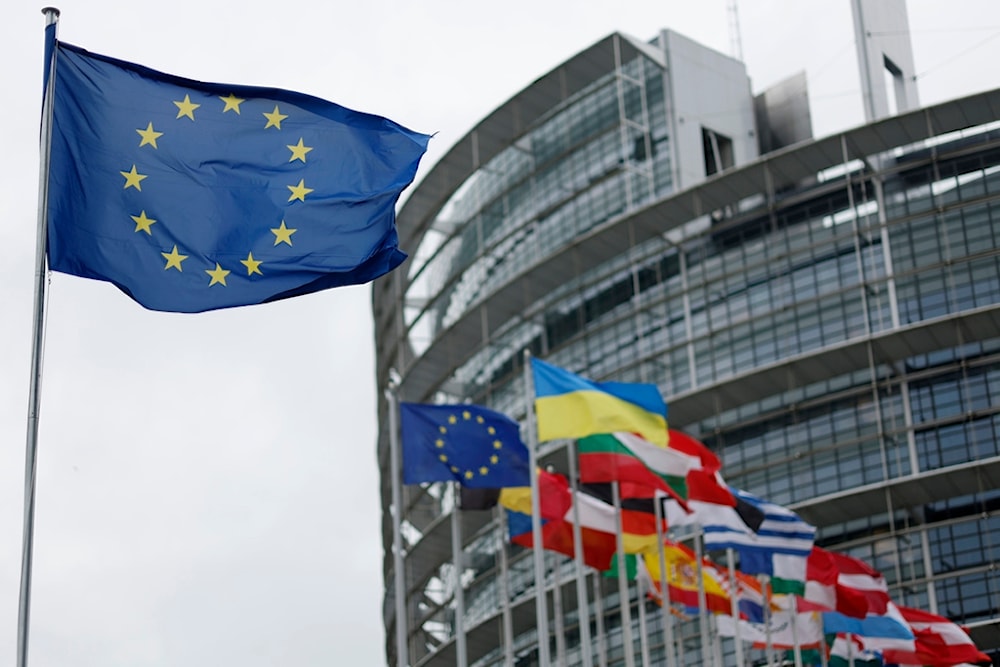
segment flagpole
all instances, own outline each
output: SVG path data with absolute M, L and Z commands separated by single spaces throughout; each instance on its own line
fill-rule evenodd
M 452 484 L 453 504 L 451 515 L 451 538 L 454 581 L 455 623 L 454 623 L 456 654 L 456 667 L 467 667 L 467 656 L 464 620 L 465 613 L 464 602 L 464 593 L 462 581 L 462 551 L 461 520 L 459 504 L 460 485 L 457 481 Z
M 611 484 L 612 488 L 613 502 L 616 519 L 616 549 L 619 595 L 619 604 L 620 608 L 624 658 L 626 667 L 635 667 L 634 645 L 631 624 L 630 594 L 627 576 L 627 565 L 625 561 L 623 529 L 619 483 L 614 480 Z
M 699 608 L 699 630 L 701 637 L 702 660 L 704 664 L 709 664 L 710 644 L 707 602 L 707 598 L 704 583 L 704 573 L 702 565 L 703 554 L 702 539 L 702 531 L 700 527 L 694 534 L 697 588 Z
M 507 546 L 507 528 L 505 511 L 498 505 L 495 509 L 498 516 L 499 529 L 501 537 L 499 551 L 500 571 L 501 581 L 499 585 L 501 589 L 502 620 L 504 647 L 504 667 L 514 667 L 513 642 L 513 633 L 511 611 L 511 603 Z
M 637 578 L 637 587 L 639 626 L 641 663 L 645 667 L 651 666 L 650 658 L 650 654 L 647 630 L 646 610 L 645 599 L 644 583 L 642 578 Z M 640 556 L 636 555 L 637 559 Z
M 531 501 L 532 511 L 532 530 L 535 583 L 536 618 L 539 664 L 547 667 L 550 663 L 549 638 L 546 597 L 545 575 L 543 557 L 543 540 L 541 524 L 537 453 L 538 441 L 533 402 L 535 391 L 533 382 L 530 350 L 525 350 L 523 355 L 524 363 L 525 403 L 528 438 Z
M 765 627 L 765 653 L 767 657 L 767 664 L 771 666 L 774 653 L 771 630 L 772 628 L 772 618 L 771 607 L 772 601 L 770 583 L 766 575 L 760 574 L 757 578 L 761 583 L 765 601 L 764 609 Z
M 599 667 L 608 667 L 608 662 L 606 640 L 606 636 L 604 624 L 604 606 L 601 588 L 601 575 L 597 574 L 593 579 L 593 587 L 595 611 L 595 629 L 597 634 L 598 648 L 598 663 Z
M 402 502 L 402 493 L 401 488 L 402 480 L 399 439 L 397 384 L 393 377 L 395 373 L 390 370 L 388 386 L 384 393 L 388 403 L 390 440 L 390 468 L 393 511 L 393 548 L 395 603 L 396 649 L 397 667 L 404 667 L 409 664 L 407 645 L 407 631 L 405 578 L 401 528 Z
M 572 511 L 573 515 L 573 529 L 575 573 L 578 608 L 578 612 L 582 667 L 593 667 L 590 628 L 589 602 L 586 587 L 583 553 L 582 530 L 580 522 L 578 505 L 575 501 L 578 491 L 578 477 L 575 441 L 570 441 L 567 447 L 570 483 L 574 500 Z
M 677 667 L 676 660 L 674 633 L 672 613 L 667 576 L 664 542 L 663 521 L 663 506 L 661 498 L 655 498 L 655 510 L 660 574 L 661 598 L 663 602 L 662 609 L 662 616 L 664 628 L 664 644 L 666 659 L 666 667 Z
M 803 667 L 803 663 L 801 647 L 798 636 L 798 621 L 797 604 L 796 595 L 790 595 L 791 625 L 793 648 L 793 652 L 795 667 Z
M 740 589 L 736 575 L 734 549 L 729 546 L 726 550 L 728 572 L 730 585 L 731 603 L 731 611 L 734 621 L 734 643 L 736 654 L 736 667 L 744 667 L 744 661 L 743 648 L 740 635 L 739 593 Z
M 551 554 L 546 554 L 546 561 L 555 562 L 552 568 L 553 576 L 553 615 L 556 650 L 555 663 L 561 667 L 566 667 L 567 663 L 565 633 L 562 600 L 562 579 L 559 564 L 559 559 Z
M 44 349 L 44 328 L 46 307 L 45 288 L 47 273 L 47 230 L 48 184 L 55 85 L 56 33 L 60 11 L 53 6 L 42 9 L 46 26 L 45 55 L 45 85 L 40 134 L 40 156 L 36 245 L 32 351 L 27 418 L 21 575 L 20 584 L 18 618 L 17 667 L 27 667 L 34 526 L 35 495 L 42 358 Z

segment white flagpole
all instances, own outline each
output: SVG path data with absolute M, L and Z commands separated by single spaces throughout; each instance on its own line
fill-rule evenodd
M 562 590 L 561 586 L 562 582 L 561 570 L 559 562 L 560 559 L 552 554 L 547 554 L 546 559 L 550 562 L 555 562 L 552 568 L 553 576 L 553 609 L 554 631 L 556 647 L 555 663 L 561 667 L 566 667 L 566 651 L 565 632 L 562 601 Z
M 543 540 L 541 526 L 537 452 L 538 445 L 533 400 L 535 392 L 532 373 L 530 350 L 524 350 L 524 368 L 526 420 L 527 424 L 532 515 L 532 526 L 535 584 L 536 618 L 539 664 L 546 667 L 550 666 L 549 635 L 546 596 L 545 573 L 543 557 Z
M 644 583 L 642 578 L 637 578 L 637 585 L 639 625 L 641 664 L 645 667 L 650 667 L 650 653 L 647 632 L 646 611 Z
M 393 550 L 395 603 L 396 651 L 396 663 L 398 667 L 404 667 L 409 665 L 407 642 L 408 629 L 407 627 L 405 577 L 401 528 L 402 504 L 402 480 L 399 436 L 398 399 L 396 393 L 398 386 L 393 378 L 396 374 L 391 370 L 388 386 L 384 393 L 388 403 L 390 442 L 390 469 L 393 512 Z
M 456 667 L 467 667 L 467 656 L 464 620 L 465 613 L 464 600 L 464 591 L 462 581 L 462 549 L 461 520 L 459 504 L 460 484 L 456 482 L 452 484 L 453 497 L 453 505 L 451 515 L 451 538 L 454 581 L 455 623 L 454 622 L 456 655 Z
M 760 574 L 758 578 L 762 585 L 765 602 L 764 608 L 765 630 L 765 635 L 766 639 L 765 646 L 765 652 L 767 657 L 768 665 L 773 664 L 774 650 L 772 643 L 772 633 L 771 594 L 769 581 L 766 575 Z
M 726 550 L 728 573 L 730 585 L 731 605 L 731 611 L 734 621 L 734 643 L 736 654 L 736 667 L 744 667 L 744 661 L 743 648 L 741 640 L 740 631 L 739 594 L 740 589 L 736 575 L 734 551 L 730 546 Z
M 803 667 L 802 653 L 798 635 L 798 623 L 797 602 L 795 594 L 789 595 L 791 616 L 791 626 L 793 645 L 793 651 L 795 667 Z
M 595 627 L 597 635 L 598 651 L 598 663 L 599 667 L 608 667 L 608 662 L 606 640 L 606 636 L 604 624 L 604 607 L 603 598 L 601 590 L 601 574 L 597 573 L 593 579 L 593 587 L 595 611 Z
M 514 667 L 512 618 L 511 613 L 511 602 L 507 545 L 507 533 L 506 514 L 503 508 L 497 506 L 495 510 L 498 516 L 499 529 L 501 537 L 499 551 L 500 573 L 501 581 L 499 585 L 501 593 L 503 638 L 504 644 L 504 667 Z
M 47 80 L 43 104 L 40 138 L 40 158 L 36 249 L 32 349 L 26 443 L 21 575 L 20 584 L 18 618 L 17 667 L 27 667 L 33 546 L 36 473 L 37 465 L 38 425 L 46 303 L 45 296 L 45 285 L 47 274 L 48 175 L 49 171 L 55 84 L 56 43 L 55 36 L 60 12 L 57 8 L 47 7 L 41 11 L 45 16 L 46 30 L 52 25 L 51 41 L 47 34 L 46 50 L 49 60 L 44 63 Z
M 663 507 L 661 498 L 654 498 L 660 573 L 661 598 L 663 602 L 662 609 L 662 620 L 664 628 L 664 646 L 666 658 L 666 667 L 677 667 L 676 663 L 677 657 L 675 651 L 674 627 L 667 574 L 664 544 L 665 537 L 663 533 Z
M 712 637 L 713 664 L 719 667 L 723 667 L 724 663 L 723 664 L 721 641 L 721 636 L 718 631 L 717 626 L 717 619 L 714 615 L 710 615 L 708 618 L 711 629 Z
M 582 530 L 580 523 L 578 504 L 575 497 L 578 492 L 578 469 L 575 441 L 571 441 L 567 447 L 570 483 L 574 499 L 573 508 L 573 530 L 576 589 L 578 601 L 578 612 L 582 666 L 587 667 L 593 666 L 590 626 L 589 602 L 586 587 L 583 553 Z
M 635 667 L 634 644 L 631 623 L 630 594 L 627 576 L 627 567 L 624 550 L 623 531 L 619 483 L 615 480 L 612 484 L 613 503 L 616 519 L 616 549 L 618 576 L 619 598 L 625 667 Z
M 702 660 L 704 664 L 709 664 L 710 646 L 707 599 L 704 583 L 704 574 L 702 565 L 703 553 L 701 528 L 694 535 L 696 567 L 696 575 L 699 609 L 699 631 L 701 635 Z

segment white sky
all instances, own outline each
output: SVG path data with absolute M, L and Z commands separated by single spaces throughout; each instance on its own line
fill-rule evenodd
M 268 305 L 195 315 L 147 312 L 108 284 L 55 274 L 51 276 L 40 434 L 30 656 L 31 667 L 72 665 L 184 667 L 384 664 L 374 370 L 368 286 L 345 288 Z M 91 50 L 200 80 L 294 88 L 436 134 L 420 175 L 485 114 L 567 57 L 617 29 L 646 40 L 666 26 L 724 52 L 731 52 L 725 1 L 519 0 L 488 4 L 457 0 L 334 2 L 287 0 L 280 2 L 63 0 L 59 37 Z M 38 129 L 43 41 L 42 3 L 7 0 L 0 15 L 2 177 L 0 181 L 0 343 L 6 353 L 0 356 L 0 661 L 13 663 L 16 649 L 38 174 Z M 815 131 L 822 135 L 863 121 L 848 1 L 744 0 L 739 7 L 743 52 L 756 92 L 804 68 L 808 74 Z M 1000 4 L 993 0 L 909 0 L 921 103 L 931 103 L 1000 86 Z

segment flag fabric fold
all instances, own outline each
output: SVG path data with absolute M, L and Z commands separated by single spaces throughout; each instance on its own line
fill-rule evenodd
M 913 632 L 895 604 L 890 602 L 882 614 L 869 613 L 863 618 L 850 617 L 838 612 L 822 612 L 824 632 L 828 634 L 850 634 L 865 638 L 864 644 L 867 649 L 880 650 L 888 647 L 907 650 L 912 646 L 914 637 Z
M 529 456 L 526 445 L 521 441 L 518 423 L 503 414 L 484 407 L 469 404 L 447 405 L 404 403 L 400 404 L 403 480 L 406 485 L 442 481 L 456 481 L 471 488 L 494 488 L 506 486 L 521 486 L 529 483 Z
M 667 445 L 667 407 L 656 385 L 650 384 L 611 382 L 599 383 L 585 379 L 557 366 L 532 358 L 531 362 L 535 391 L 535 407 L 539 442 L 563 438 L 575 439 L 594 434 L 624 431 L 638 434 L 653 444 L 663 446 Z
M 398 247 L 394 210 L 400 194 L 412 181 L 430 138 L 379 116 L 354 111 L 309 95 L 280 89 L 202 82 L 178 77 L 57 42 L 48 197 L 48 259 L 51 270 L 111 283 L 149 310 L 195 312 L 273 301 L 334 287 L 368 282 L 396 268 L 407 257 Z
M 861 560 L 814 546 L 807 560 L 807 577 L 804 598 L 808 603 L 813 603 L 832 611 L 836 611 L 850 617 L 865 618 L 869 613 L 884 614 L 890 601 L 887 585 L 882 575 Z

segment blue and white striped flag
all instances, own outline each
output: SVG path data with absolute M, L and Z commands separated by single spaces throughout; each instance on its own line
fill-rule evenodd
M 740 571 L 749 574 L 770 576 L 774 593 L 802 593 L 806 577 L 806 561 L 813 546 L 816 529 L 787 508 L 731 487 L 731 491 L 737 499 L 759 510 L 765 518 L 756 531 L 745 522 L 734 508 L 721 505 L 698 504 L 695 510 L 696 519 L 704 531 L 704 542 L 706 550 L 734 549 L 740 556 Z

